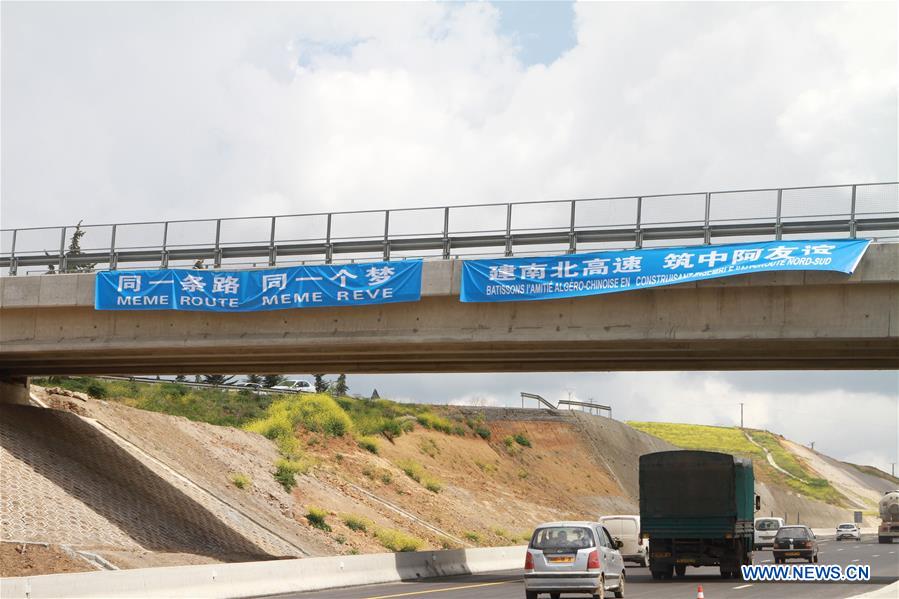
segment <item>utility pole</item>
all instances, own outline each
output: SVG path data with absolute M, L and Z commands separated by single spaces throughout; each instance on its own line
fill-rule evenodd
M 813 440 L 811 443 L 810 441 L 810 448 L 813 452 L 814 451 L 814 447 L 815 443 Z
M 891 463 L 891 475 L 895 477 L 895 470 L 896 462 L 892 462 L 894 463 Z
M 744 404 L 743 402 L 740 402 L 740 429 L 744 428 L 743 412 L 743 408 Z

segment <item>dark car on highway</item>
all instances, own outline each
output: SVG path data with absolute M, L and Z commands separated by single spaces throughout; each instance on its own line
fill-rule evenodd
M 773 550 L 775 563 L 783 563 L 789 559 L 804 559 L 811 563 L 818 563 L 818 545 L 815 535 L 809 527 L 802 525 L 781 526 L 774 539 Z

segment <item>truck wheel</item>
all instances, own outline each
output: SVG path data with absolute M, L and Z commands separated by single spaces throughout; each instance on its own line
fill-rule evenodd
M 663 577 L 663 572 L 656 570 L 651 570 L 651 575 L 654 581 L 655 580 L 661 580 Z
M 878 536 L 878 543 L 880 544 L 884 544 L 889 542 L 889 539 L 886 537 L 882 536 Z
M 537 599 L 539 594 L 535 591 L 526 591 L 526 599 Z
M 686 569 L 686 565 L 684 564 L 676 564 L 675 567 L 675 573 L 677 577 L 684 577 L 685 575 Z

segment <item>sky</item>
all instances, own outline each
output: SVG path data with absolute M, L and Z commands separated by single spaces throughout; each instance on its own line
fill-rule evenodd
M 567 3 L 30 3 L 2 2 L 0 77 L 0 225 L 12 227 L 347 210 L 897 180 L 897 4 L 892 2 L 812 3 Z M 747 425 L 771 429 L 836 456 L 889 469 L 897 454 L 899 381 L 895 372 L 626 373 L 350 376 L 353 391 L 428 401 L 515 404 L 522 389 L 554 398 L 573 396 L 613 403 L 617 418 L 734 424 L 743 401 Z

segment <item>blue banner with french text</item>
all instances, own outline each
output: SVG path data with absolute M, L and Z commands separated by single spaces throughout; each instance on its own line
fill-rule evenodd
M 869 244 L 869 240 L 831 240 L 781 241 L 572 254 L 562 256 L 468 260 L 463 263 L 461 302 L 497 302 L 542 300 L 603 294 L 656 287 L 701 280 L 760 272 L 795 270 L 830 271 L 852 274 Z
M 350 306 L 419 301 L 421 293 L 422 260 L 306 266 L 240 271 L 170 269 L 98 272 L 96 278 L 95 309 L 100 310 L 172 310 L 242 312 L 311 307 Z

